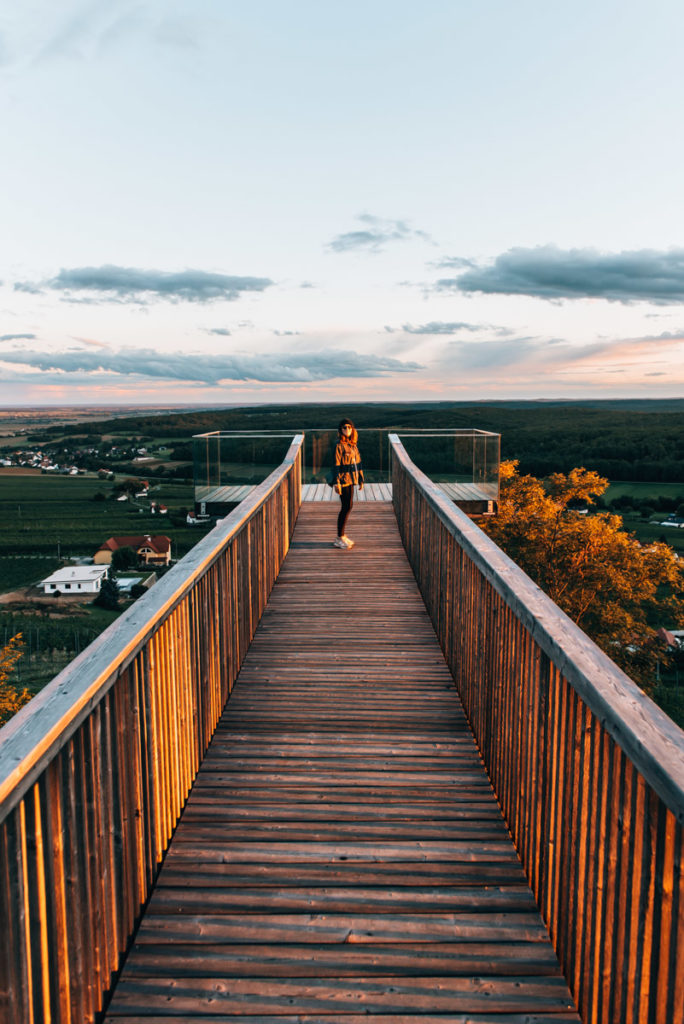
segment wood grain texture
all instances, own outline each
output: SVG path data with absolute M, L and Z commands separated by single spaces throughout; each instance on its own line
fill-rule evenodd
M 360 1013 L 398 1024 L 441 1014 L 465 1023 L 579 1021 L 509 836 L 399 538 L 395 517 L 390 504 L 369 500 L 353 509 L 348 531 L 357 543 L 349 552 L 334 548 L 336 509 L 324 502 L 303 504 L 289 550 L 181 818 L 107 1014 L 107 1022 L 230 1021 L 354 1020 Z

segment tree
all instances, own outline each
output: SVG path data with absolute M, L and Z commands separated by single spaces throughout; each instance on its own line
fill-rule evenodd
M 126 494 L 130 496 L 133 496 L 140 491 L 143 485 L 141 479 L 132 477 L 129 477 L 120 482 L 118 482 L 114 488 L 114 494 Z
M 107 610 L 117 610 L 119 605 L 119 589 L 115 578 L 104 578 L 98 595 L 92 603 Z
M 530 475 L 519 476 L 516 460 L 501 464 L 501 494 L 498 515 L 484 527 L 493 540 L 621 667 L 646 690 L 654 686 L 657 661 L 665 659 L 662 644 L 655 635 L 659 625 L 671 626 L 684 618 L 684 576 L 671 547 L 657 541 L 643 548 L 634 536 L 624 531 L 622 518 L 608 511 L 582 515 L 568 507 L 580 501 L 589 505 L 606 490 L 609 481 L 583 468 L 552 474 L 545 483 Z
M 4 725 L 19 709 L 31 699 L 31 693 L 25 688 L 19 692 L 9 680 L 14 666 L 23 653 L 22 633 L 16 633 L 0 651 L 0 726 Z
M 112 570 L 124 570 L 135 567 L 138 561 L 138 555 L 134 548 L 128 546 L 118 548 L 113 552 L 111 562 Z

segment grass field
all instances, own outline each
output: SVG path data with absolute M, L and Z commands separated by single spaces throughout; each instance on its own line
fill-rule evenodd
M 40 581 L 60 567 L 61 561 L 51 556 L 46 557 L 29 555 L 20 557 L 6 556 L 0 556 L 0 593 L 5 593 L 21 587 L 32 585 Z
M 150 498 L 167 506 L 170 515 L 162 516 L 150 514 L 148 502 L 119 502 L 109 497 L 104 500 L 93 500 L 96 494 L 111 495 L 111 484 L 93 478 L 40 475 L 32 476 L 3 475 L 0 479 L 0 556 L 27 554 L 55 557 L 92 556 L 105 539 L 113 535 L 165 534 L 171 538 L 173 558 L 182 557 L 200 538 L 207 529 L 185 525 L 181 510 L 194 507 L 193 485 L 161 482 L 150 489 Z
M 604 495 L 604 499 L 608 502 L 619 497 L 628 496 L 640 499 L 654 499 L 660 497 L 680 498 L 684 504 L 684 483 L 626 481 L 611 483 Z
M 684 529 L 664 528 L 659 523 L 651 522 L 646 522 L 635 517 L 623 517 L 624 528 L 630 533 L 634 533 L 642 544 L 647 544 L 656 541 L 664 541 L 670 545 L 680 557 L 684 555 Z

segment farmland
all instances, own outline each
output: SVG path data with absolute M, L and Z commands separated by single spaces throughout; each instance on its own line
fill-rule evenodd
M 13 670 L 12 683 L 36 693 L 112 622 L 119 613 L 94 607 L 91 598 L 75 602 L 71 599 L 34 605 L 20 593 L 31 587 L 72 557 L 91 557 L 103 541 L 113 535 L 163 534 L 171 537 L 173 558 L 182 557 L 207 531 L 208 527 L 188 527 L 185 522 L 186 510 L 194 506 L 191 484 L 165 481 L 151 486 L 149 499 L 117 502 L 113 483 L 95 477 L 50 475 L 33 470 L 12 470 L 0 472 L 0 594 L 8 595 L 0 605 L 0 646 L 17 633 L 22 633 L 24 654 Z M 150 499 L 165 505 L 169 510 L 166 516 L 150 513 Z
M 149 497 L 167 506 L 169 515 L 150 514 L 149 501 L 121 502 L 114 500 L 111 484 L 91 477 L 70 477 L 35 474 L 31 475 L 10 475 L 5 473 L 0 476 L 0 557 L 12 555 L 40 555 L 64 559 L 77 556 L 92 556 L 103 541 L 113 535 L 164 534 L 171 537 L 173 558 L 179 558 L 194 545 L 203 533 L 201 528 L 185 525 L 185 511 L 194 506 L 193 485 L 174 482 L 152 484 Z M 2 582 L 0 589 L 10 589 Z
M 23 654 L 13 670 L 12 681 L 18 688 L 26 687 L 33 693 L 37 692 L 83 650 L 112 622 L 116 619 L 119 613 L 98 608 L 91 604 L 79 603 L 59 608 L 59 615 L 49 611 L 45 605 L 39 611 L 7 610 L 0 604 L 0 647 L 19 632 L 22 636 Z

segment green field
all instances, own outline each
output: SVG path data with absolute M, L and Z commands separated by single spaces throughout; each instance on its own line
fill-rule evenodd
M 669 544 L 680 556 L 684 556 L 684 529 L 666 528 L 655 522 L 645 522 L 635 517 L 623 517 L 624 529 L 636 535 L 637 539 L 644 545 L 656 541 L 663 541 Z
M 61 566 L 61 561 L 55 557 L 27 556 L 0 556 L 0 593 L 4 593 L 18 588 L 32 585 L 39 582 Z
M 60 615 L 47 614 L 45 609 L 32 611 L 22 610 L 6 610 L 0 605 L 0 647 L 12 637 L 21 632 L 24 653 L 16 664 L 10 677 L 13 685 L 20 689 L 26 687 L 33 693 L 37 692 L 95 639 L 124 610 L 124 606 L 118 611 L 109 611 L 84 603 L 60 608 Z
M 604 495 L 604 499 L 609 502 L 619 497 L 629 496 L 643 500 L 654 499 L 662 496 L 677 499 L 684 503 L 684 483 L 625 481 L 611 483 Z
M 161 482 L 150 489 L 150 498 L 167 506 L 170 514 L 163 516 L 150 513 L 147 499 L 136 503 L 115 501 L 112 497 L 112 484 L 94 478 L 41 475 L 14 476 L 2 474 L 0 478 L 0 556 L 27 554 L 66 558 L 77 556 L 92 556 L 106 538 L 115 535 L 164 534 L 171 538 L 173 559 L 181 557 L 200 539 L 207 528 L 186 526 L 183 510 L 194 508 L 193 485 Z M 96 494 L 106 495 L 105 500 L 93 500 Z

